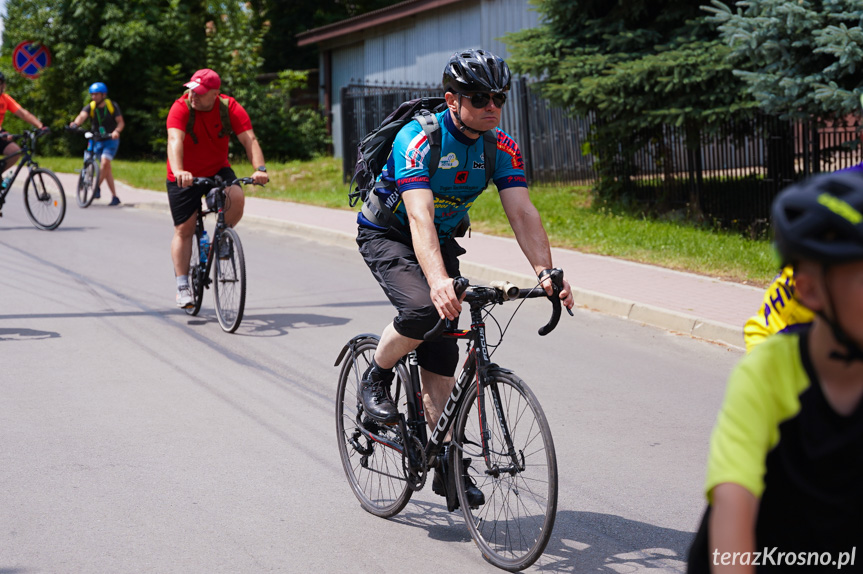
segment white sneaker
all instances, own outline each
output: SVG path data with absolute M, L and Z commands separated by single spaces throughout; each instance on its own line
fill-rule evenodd
M 189 286 L 185 286 L 183 287 L 179 287 L 177 293 L 176 297 L 176 301 L 177 307 L 186 309 L 187 308 L 192 308 L 194 305 L 194 300 Z

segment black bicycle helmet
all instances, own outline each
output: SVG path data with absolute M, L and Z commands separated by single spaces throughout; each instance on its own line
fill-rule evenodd
M 511 71 L 504 60 L 488 51 L 471 49 L 453 54 L 446 66 L 443 73 L 443 86 L 445 91 L 458 93 L 479 92 L 489 92 L 494 93 L 508 91 L 511 85 Z
M 806 260 L 831 265 L 863 260 L 863 171 L 850 170 L 815 176 L 791 186 L 782 192 L 773 203 L 772 214 L 775 244 L 784 264 Z
M 6 83 L 6 78 L 4 73 L 2 72 L 0 72 L 0 83 Z

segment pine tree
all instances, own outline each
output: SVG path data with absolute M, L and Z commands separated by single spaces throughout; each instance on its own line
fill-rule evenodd
M 738 68 L 735 73 L 745 81 L 747 90 L 766 112 L 792 117 L 840 117 L 860 110 L 860 97 L 863 91 L 863 3 L 858 0 L 749 0 L 736 2 L 734 10 L 718 0 L 712 0 L 712 6 L 704 8 L 713 15 L 708 20 L 717 25 L 724 41 L 730 47 L 729 61 Z
M 634 167 L 612 163 L 612 158 L 624 158 L 657 137 L 653 129 L 663 123 L 684 127 L 692 164 L 700 158 L 699 148 L 701 131 L 754 109 L 754 101 L 745 95 L 741 81 L 732 74 L 732 66 L 726 58 L 731 49 L 723 45 L 697 4 L 687 0 L 638 0 L 609 2 L 605 0 L 537 0 L 536 5 L 545 20 L 541 27 L 508 35 L 514 70 L 538 79 L 535 88 L 557 105 L 570 107 L 577 115 L 596 114 L 598 127 L 592 143 L 594 151 L 600 158 L 601 190 L 617 191 L 614 187 L 619 175 L 633 173 Z M 668 177 L 675 170 L 661 140 L 659 152 Z M 696 190 L 693 208 L 698 210 Z

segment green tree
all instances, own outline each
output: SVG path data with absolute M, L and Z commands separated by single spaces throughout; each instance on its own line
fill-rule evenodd
M 87 87 L 96 80 L 107 83 L 110 97 L 120 103 L 128 128 L 123 137 L 123 152 L 125 157 L 165 156 L 166 138 L 165 120 L 171 105 L 182 93 L 183 85 L 197 68 L 210 67 L 220 72 L 224 92 L 236 96 L 250 112 L 258 132 L 272 139 L 260 138 L 269 157 L 303 157 L 326 150 L 325 122 L 315 111 L 292 109 L 287 88 L 294 89 L 302 82 L 290 73 L 267 87 L 255 81 L 263 68 L 262 45 L 267 28 L 253 4 L 226 0 L 127 0 L 120 3 L 106 0 L 8 0 L 0 67 L 9 79 L 9 93 L 57 131 L 70 121 L 89 99 Z M 12 72 L 11 51 L 22 40 L 41 42 L 51 50 L 54 62 L 33 81 Z M 55 152 L 79 152 L 84 140 L 70 136 L 47 139 Z M 23 127 L 15 117 L 8 120 L 8 128 L 14 131 Z
M 205 4 L 201 2 L 180 2 L 172 0 L 129 0 L 119 3 L 102 0 L 11 0 L 7 1 L 1 65 L 10 80 L 9 92 L 54 129 L 59 129 L 71 120 L 88 100 L 87 88 L 92 82 L 103 81 L 109 86 L 109 96 L 118 102 L 131 129 L 123 137 L 123 146 L 131 155 L 164 153 L 164 122 L 171 99 L 192 69 L 205 59 Z M 12 73 L 11 52 L 21 40 L 41 42 L 51 50 L 54 62 L 35 80 L 30 80 Z
M 265 65 L 261 47 L 270 24 L 260 24 L 261 15 L 252 4 L 244 5 L 231 2 L 213 3 L 210 8 L 213 19 L 207 22 L 207 65 L 220 72 L 224 87 L 223 91 L 237 98 L 252 118 L 256 135 L 261 142 L 268 157 L 274 157 L 306 159 L 317 153 L 325 152 L 329 143 L 324 119 L 316 110 L 291 106 L 290 92 L 306 88 L 308 80 L 307 72 L 281 71 L 276 80 L 267 84 L 261 84 L 256 80 Z M 231 153 L 244 155 L 243 149 L 233 140 Z
M 751 0 L 736 2 L 733 9 L 718 0 L 712 0 L 712 6 L 704 8 L 713 15 L 708 20 L 717 25 L 724 41 L 730 47 L 729 62 L 738 69 L 734 72 L 745 82 L 747 90 L 765 111 L 789 117 L 841 117 L 860 109 L 859 98 L 863 91 L 863 4 L 858 0 Z
M 555 104 L 568 107 L 577 115 L 595 113 L 598 127 L 593 135 L 591 150 L 598 156 L 601 179 L 599 188 L 602 193 L 621 193 L 619 174 L 633 174 L 635 169 L 628 159 L 632 152 L 652 143 L 669 179 L 676 170 L 662 136 L 657 139 L 656 126 L 670 124 L 684 128 L 692 164 L 700 161 L 699 144 L 702 131 L 754 108 L 754 103 L 744 95 L 741 83 L 732 73 L 732 66 L 725 60 L 730 49 L 723 45 L 695 3 L 685 0 L 633 0 L 629 2 L 607 2 L 603 0 L 536 0 L 535 4 L 545 21 L 540 27 L 511 34 L 507 38 L 512 54 L 511 63 L 516 71 L 539 79 L 533 86 Z M 692 207 L 698 212 L 698 185 L 693 188 Z

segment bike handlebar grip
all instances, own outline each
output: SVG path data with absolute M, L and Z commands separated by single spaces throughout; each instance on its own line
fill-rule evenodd
M 439 337 L 449 322 L 447 319 L 439 319 L 435 326 L 429 331 L 424 334 L 423 339 L 426 341 L 430 341 Z M 460 276 L 453 279 L 453 285 L 456 296 L 460 298 L 469 286 L 469 279 Z
M 552 315 L 548 323 L 538 330 L 538 334 L 543 337 L 555 329 L 560 319 L 562 306 L 559 295 L 563 287 L 563 271 L 558 268 L 554 268 L 549 275 L 552 281 L 553 291 L 553 295 L 547 295 L 553 306 Z

